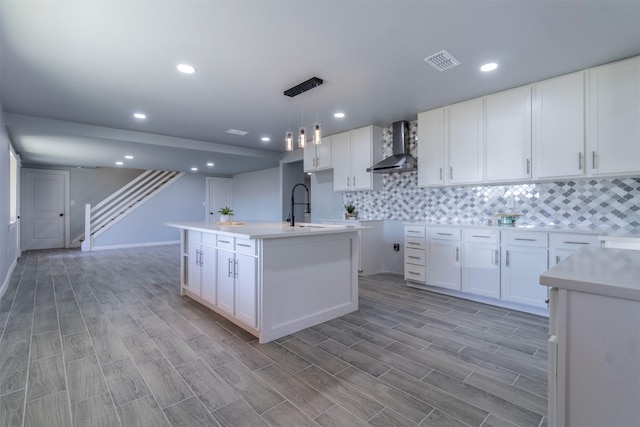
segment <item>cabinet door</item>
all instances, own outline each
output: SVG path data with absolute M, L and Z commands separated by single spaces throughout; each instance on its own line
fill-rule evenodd
M 334 191 L 346 191 L 351 189 L 351 165 L 350 161 L 351 153 L 351 137 L 350 132 L 346 132 L 334 135 L 333 134 L 331 139 L 332 153 L 332 158 L 334 182 Z
M 373 164 L 372 145 L 372 126 L 358 129 L 351 131 L 351 145 L 350 149 L 351 165 L 351 173 L 352 177 L 351 190 L 368 190 L 372 189 L 373 183 L 373 174 L 366 170 Z
M 315 171 L 316 167 L 316 146 L 312 144 L 307 144 L 303 150 L 303 167 L 305 172 Z
M 584 150 L 585 145 L 584 130 L 584 73 L 580 72 L 537 83 L 534 87 L 533 114 L 533 132 L 534 176 L 538 178 L 561 177 L 579 177 L 585 173 Z
M 189 250 L 187 278 L 186 282 L 188 287 L 188 290 L 198 296 L 201 296 L 201 270 L 200 263 L 201 251 L 201 247 L 199 244 L 189 243 Z
M 475 99 L 470 101 L 452 105 L 449 107 L 449 138 L 448 151 L 449 167 L 445 174 L 446 182 L 453 184 L 472 183 L 483 181 L 484 148 L 483 143 L 483 99 Z
M 201 249 L 200 261 L 201 267 L 201 297 L 206 301 L 212 304 L 216 304 L 216 261 L 217 263 L 216 254 L 216 249 L 204 246 L 202 246 Z
M 239 320 L 254 328 L 258 328 L 257 321 L 258 300 L 257 273 L 257 261 L 254 257 L 238 253 L 235 260 L 237 300 L 236 301 L 236 315 Z
M 549 268 L 557 264 L 572 254 L 576 252 L 576 249 L 558 248 L 550 248 L 549 253 L 549 258 L 548 262 Z
M 539 284 L 539 276 L 548 269 L 547 248 L 535 247 L 503 246 L 502 251 L 502 287 L 501 291 L 502 299 L 507 301 L 539 307 L 546 307 L 547 290 L 548 288 Z
M 456 241 L 436 240 L 431 240 L 430 245 L 429 260 L 430 270 L 429 268 L 428 284 L 445 288 L 457 290 L 461 290 L 461 273 L 460 250 L 460 242 Z
M 597 68 L 590 71 L 590 100 L 589 107 L 588 160 L 591 175 L 623 174 L 640 172 L 640 57 L 628 60 Z
M 445 141 L 445 109 L 441 108 L 434 110 L 425 112 L 418 114 L 418 143 L 417 147 L 418 169 L 418 186 L 424 186 L 440 185 L 444 184 L 444 169 L 445 161 L 444 157 Z
M 463 249 L 462 280 L 462 291 L 493 298 L 500 298 L 500 246 L 498 245 L 477 243 L 473 242 L 465 242 Z
M 218 249 L 217 252 L 217 302 L 216 306 L 222 310 L 232 315 L 235 315 L 235 281 L 234 264 L 235 258 L 233 253 Z
M 531 86 L 508 91 L 485 97 L 486 152 L 486 181 L 501 181 L 531 178 Z
M 322 138 L 320 145 L 315 146 L 316 150 L 316 170 L 328 169 L 332 168 L 332 146 L 331 144 L 332 136 Z

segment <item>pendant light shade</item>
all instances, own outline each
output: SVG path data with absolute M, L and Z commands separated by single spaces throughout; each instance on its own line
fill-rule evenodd
M 316 123 L 314 129 L 313 140 L 313 144 L 316 145 L 320 145 L 321 143 L 321 134 L 320 123 Z
M 301 148 L 305 148 L 306 144 L 306 140 L 305 129 L 304 127 L 301 127 L 299 132 L 298 147 Z
M 290 130 L 286 132 L 285 139 L 285 150 L 289 152 L 289 151 L 293 151 L 294 147 L 293 140 L 293 135 L 291 131 Z

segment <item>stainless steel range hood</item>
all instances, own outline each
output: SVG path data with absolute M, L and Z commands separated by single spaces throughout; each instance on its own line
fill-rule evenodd
M 393 134 L 393 155 L 379 162 L 367 169 L 368 172 L 377 173 L 408 172 L 417 170 L 417 159 L 410 155 L 409 142 L 409 135 L 408 122 L 404 121 L 393 122 L 392 128 Z

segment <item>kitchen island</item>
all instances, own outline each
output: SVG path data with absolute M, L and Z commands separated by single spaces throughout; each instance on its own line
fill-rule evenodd
M 358 227 L 335 226 L 319 224 L 297 224 L 292 228 L 288 223 L 270 222 L 249 222 L 236 225 L 221 225 L 205 222 L 178 222 L 165 224 L 181 231 L 181 293 L 201 303 L 257 337 L 261 344 L 357 310 L 358 302 Z
M 540 276 L 540 284 L 552 287 L 550 294 L 548 395 L 549 413 L 549 426 L 640 426 L 640 320 L 640 251 L 633 250 L 587 247 L 571 255 Z

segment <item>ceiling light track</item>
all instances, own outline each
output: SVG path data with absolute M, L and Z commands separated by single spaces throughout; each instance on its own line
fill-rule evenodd
M 307 91 L 323 84 L 323 80 L 317 77 L 313 77 L 308 80 L 293 87 L 284 91 L 284 95 L 291 97 L 294 97 Z

